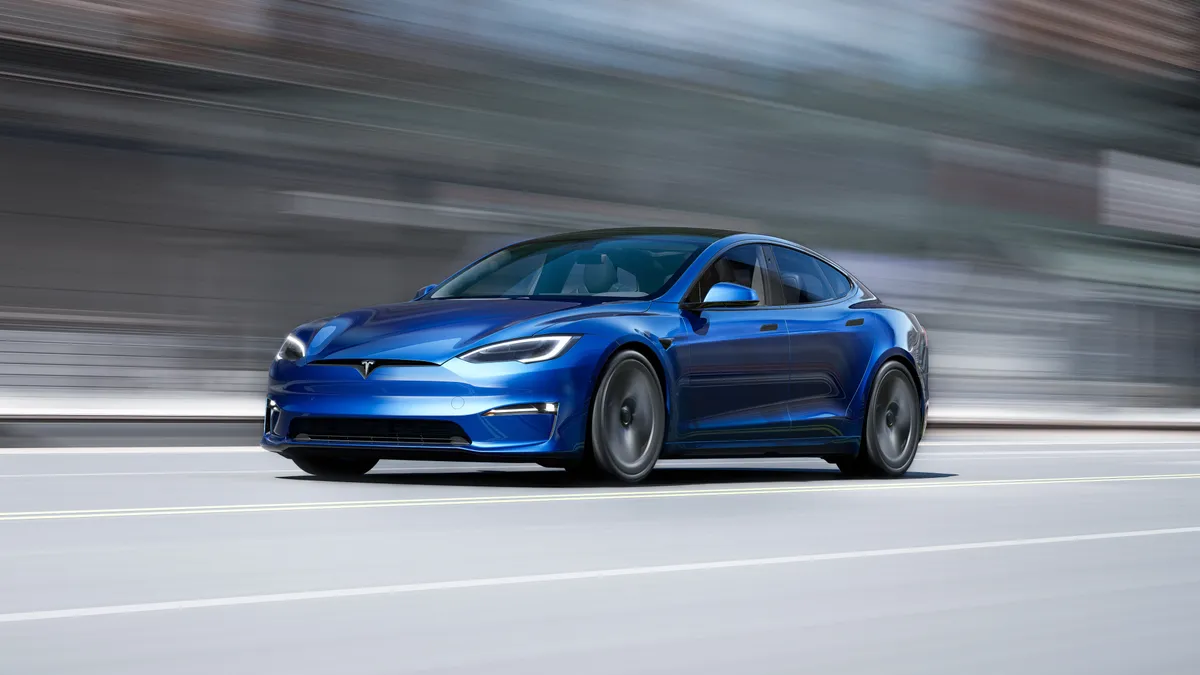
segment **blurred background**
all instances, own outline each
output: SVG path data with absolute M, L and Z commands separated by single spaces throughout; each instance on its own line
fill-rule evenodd
M 266 368 L 287 331 L 302 321 L 369 304 L 404 300 L 488 250 L 525 237 L 566 229 L 648 224 L 724 227 L 782 235 L 838 258 L 884 299 L 914 310 L 930 331 L 934 404 L 1094 410 L 1200 408 L 1200 3 L 1186 0 L 0 0 L 0 408 L 36 401 L 155 401 L 199 397 L 259 413 Z

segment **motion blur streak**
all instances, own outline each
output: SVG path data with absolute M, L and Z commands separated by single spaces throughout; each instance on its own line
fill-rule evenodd
M 1134 419 L 1200 419 L 1200 5 L 1182 0 L 0 0 L 0 449 L 0 669 L 4 675 L 210 675 L 214 673 L 524 675 L 754 672 L 939 675 L 1194 673 L 1200 651 L 1200 557 L 1197 437 L 1145 431 L 1085 435 L 930 428 L 930 442 L 904 481 L 841 482 L 823 461 L 669 463 L 620 498 L 542 468 L 419 466 L 343 482 L 311 480 L 258 449 L 268 366 L 288 331 L 311 318 L 407 299 L 485 253 L 529 236 L 602 227 L 689 226 L 781 235 L 837 260 L 884 300 L 914 312 L 929 333 L 933 416 L 971 426 L 977 414 L 1119 425 Z M 379 595 L 380 589 L 451 588 L 476 584 L 472 591 Z
M 177 397 L 244 398 L 256 413 L 265 367 L 287 329 L 312 316 L 406 298 L 487 250 L 533 234 L 595 226 L 676 224 L 767 232 L 808 244 L 848 265 L 879 295 L 913 310 L 930 331 L 935 402 L 1080 410 L 1200 408 L 1200 169 L 1196 169 L 1198 9 L 1186 0 L 846 0 L 632 3 L 615 0 L 219 0 L 0 0 L 0 232 L 0 403 L 129 399 L 129 409 Z

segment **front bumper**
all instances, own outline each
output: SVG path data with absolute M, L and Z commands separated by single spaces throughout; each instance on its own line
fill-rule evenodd
M 271 369 L 261 446 L 288 457 L 314 454 L 372 456 L 380 458 L 499 461 L 526 461 L 579 454 L 583 450 L 588 404 L 595 372 L 585 351 L 577 346 L 562 357 L 542 363 L 527 364 L 515 363 L 472 364 L 454 358 L 442 365 L 380 367 L 364 378 L 354 367 L 276 362 Z M 294 433 L 302 425 L 293 423 L 305 417 L 341 420 L 385 420 L 451 422 L 462 428 L 467 441 L 451 444 L 410 439 L 315 439 Z M 554 403 L 557 411 L 501 415 L 484 414 L 503 406 Z

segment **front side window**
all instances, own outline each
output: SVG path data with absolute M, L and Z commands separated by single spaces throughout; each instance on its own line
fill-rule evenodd
M 767 268 L 762 247 L 756 244 L 747 244 L 735 248 L 722 255 L 707 267 L 684 300 L 688 303 L 700 303 L 715 283 L 724 282 L 737 284 L 753 289 L 760 299 L 760 305 L 766 301 L 766 288 Z
M 433 299 L 461 298 L 559 297 L 638 298 L 652 296 L 666 289 L 698 254 L 714 240 L 710 237 L 686 234 L 638 234 L 589 237 L 567 237 L 538 240 L 513 245 L 491 255 L 462 271 L 429 296 Z
M 783 295 L 776 304 L 785 305 L 796 305 L 818 303 L 840 298 L 848 294 L 852 286 L 848 278 L 830 265 L 814 257 L 793 249 L 772 245 L 772 252 L 778 266 Z

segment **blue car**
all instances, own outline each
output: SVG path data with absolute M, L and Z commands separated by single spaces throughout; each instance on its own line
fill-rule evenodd
M 821 457 L 853 476 L 897 477 L 908 471 L 924 432 L 928 401 L 927 335 L 913 314 L 887 305 L 837 264 L 799 245 L 774 237 L 723 231 L 661 228 L 604 230 L 551 236 L 517 243 L 483 257 L 440 283 L 421 289 L 411 301 L 357 310 L 301 325 L 286 337 L 270 369 L 262 445 L 317 476 L 348 477 L 368 473 L 381 459 L 525 462 L 631 483 L 643 481 L 661 458 L 784 456 Z

